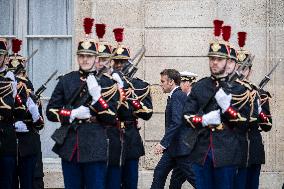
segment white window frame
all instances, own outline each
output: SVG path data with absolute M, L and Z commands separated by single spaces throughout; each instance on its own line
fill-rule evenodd
M 55 39 L 53 40 L 62 39 L 71 39 L 72 49 L 71 60 L 71 64 L 70 66 L 72 70 L 74 67 L 74 44 L 75 39 L 74 35 L 75 31 L 74 26 L 75 28 L 75 24 L 73 22 L 71 27 L 72 35 L 28 35 L 28 4 L 29 0 L 14 0 L 13 7 L 13 17 L 14 23 L 13 27 L 14 33 L 13 35 L 0 35 L 0 37 L 3 37 L 9 39 L 18 38 L 22 40 L 23 41 L 22 46 L 21 54 L 26 57 L 33 52 L 28 52 L 28 43 L 27 43 L 29 39 L 38 39 L 42 40 L 47 39 Z M 72 5 L 73 10 L 72 13 L 72 17 L 74 17 L 70 20 L 74 20 L 75 10 L 75 0 L 73 0 Z M 47 97 L 43 97 L 43 99 L 50 99 Z M 71 70 L 65 70 L 67 71 L 65 72 L 69 71 Z

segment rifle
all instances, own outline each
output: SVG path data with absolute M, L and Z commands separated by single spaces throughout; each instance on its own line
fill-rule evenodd
M 39 99 L 41 95 L 46 89 L 47 87 L 46 86 L 55 75 L 57 74 L 58 70 L 56 70 L 56 71 L 52 73 L 45 83 L 41 85 L 41 86 L 35 93 L 36 100 L 37 99 Z
M 275 70 L 280 63 L 281 61 L 282 63 L 282 59 L 278 59 L 280 60 L 276 63 L 278 64 L 275 64 L 269 72 L 269 73 L 265 75 L 265 76 L 259 84 L 259 89 L 263 89 L 266 84 L 270 81 L 270 77 L 271 75 Z
M 133 59 L 130 60 L 128 65 L 122 70 L 123 75 L 129 78 L 130 79 L 132 79 L 135 74 L 136 73 L 138 69 L 138 65 L 141 61 L 146 51 L 145 45 L 144 47 L 143 45 L 139 52 L 135 55 Z M 138 56 L 139 56 L 139 57 L 136 63 L 135 64 L 133 63 L 134 61 Z
M 32 57 L 33 59 L 33 57 L 38 51 L 38 49 L 36 49 L 36 50 L 32 52 L 32 54 L 22 63 L 24 64 L 28 62 Z M 21 69 L 16 70 L 14 74 L 17 75 L 22 71 L 25 69 L 23 68 L 19 68 Z
M 29 61 L 38 51 L 38 49 L 37 49 L 33 51 L 32 54 L 23 62 L 25 63 L 29 62 Z
M 238 79 L 242 80 L 244 78 L 244 74 L 243 74 L 246 70 L 251 64 L 255 57 L 256 56 L 248 55 L 248 57 L 242 64 L 241 62 L 241 66 L 236 70 L 234 72 L 229 78 L 228 83 L 231 84 L 236 80 Z

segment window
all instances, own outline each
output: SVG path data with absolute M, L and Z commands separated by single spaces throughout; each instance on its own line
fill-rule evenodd
M 14 34 L 14 6 L 13 6 L 15 2 L 13 1 L 15 0 L 0 0 L 0 6 L 1 4 L 0 13 L 1 17 L 0 18 L 0 36 L 3 36 L 9 38 L 15 37 Z
M 28 74 L 36 90 L 42 85 L 55 70 L 59 70 L 57 75 L 68 73 L 72 68 L 72 42 L 73 26 L 72 22 L 74 9 L 73 8 L 73 0 L 13 0 L 0 0 L 1 9 L 0 10 L 0 14 L 5 16 L 0 16 L 0 36 L 10 38 L 16 37 L 23 40 L 23 44 L 21 54 L 27 57 L 29 55 L 38 48 L 37 54 L 29 61 L 27 66 Z M 53 143 L 50 137 L 56 127 L 49 126 L 55 124 L 48 122 L 45 118 L 46 126 L 41 134 L 43 157 L 55 157 L 55 154 L 51 150 Z M 48 85 L 46 90 L 43 94 L 43 104 L 45 109 L 45 107 L 57 82 L 54 78 Z

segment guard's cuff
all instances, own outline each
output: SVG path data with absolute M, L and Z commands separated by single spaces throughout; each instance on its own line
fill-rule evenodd
M 18 93 L 15 97 L 15 100 L 18 106 L 22 106 L 23 104 L 22 100 L 19 94 Z
M 189 115 L 184 115 L 184 117 L 187 122 L 191 127 L 196 128 L 198 127 L 202 127 L 202 118 L 201 116 L 193 115 L 187 116 Z
M 260 123 L 268 123 L 269 122 L 269 118 L 268 117 L 264 112 L 260 112 L 259 115 Z
M 39 130 L 43 128 L 44 126 L 44 121 L 42 117 L 40 116 L 38 120 L 35 122 L 34 123 L 35 128 L 39 129 Z
M 139 100 L 132 100 L 131 103 L 135 110 L 137 110 L 141 108 L 142 107 Z
M 119 89 L 120 95 L 120 101 L 122 101 L 122 102 L 126 100 L 126 97 L 125 92 L 123 88 L 121 88 Z
M 71 112 L 71 110 L 69 109 L 61 109 L 59 112 L 60 120 L 62 124 L 69 124 L 70 122 L 69 123 Z
M 238 118 L 238 113 L 234 108 L 230 106 L 229 108 L 226 108 L 228 109 L 224 112 L 224 116 L 228 119 L 226 120 L 233 120 Z
M 91 115 L 95 115 L 99 112 L 103 111 L 109 108 L 109 107 L 106 101 L 101 97 L 100 97 L 97 102 L 96 102 L 90 106 L 91 114 Z

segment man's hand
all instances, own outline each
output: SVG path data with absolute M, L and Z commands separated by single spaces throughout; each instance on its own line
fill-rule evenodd
M 101 96 L 101 87 L 98 83 L 94 75 L 89 75 L 87 78 L 86 83 L 87 81 L 88 90 L 91 96 L 92 96 L 93 102 L 94 103 L 96 103 Z
M 222 109 L 222 113 L 226 112 L 226 111 L 230 106 L 231 101 L 232 97 L 232 95 L 230 94 L 226 94 L 222 88 L 220 88 L 215 95 L 215 98 L 218 104 L 221 108 Z
M 212 111 L 202 116 L 202 123 L 203 127 L 210 125 L 219 125 L 221 123 L 220 110 L 215 110 L 213 111 Z
M 25 123 L 22 122 L 24 121 L 17 121 L 15 124 L 16 133 L 17 132 L 29 132 L 29 129 L 28 131 L 27 127 Z
M 117 83 L 119 87 L 119 88 L 123 88 L 124 86 L 123 82 L 119 75 L 117 73 L 113 73 L 112 76 L 115 81 L 117 81 Z
M 72 110 L 71 112 L 70 119 L 70 123 L 71 123 L 76 119 L 89 119 L 91 117 L 90 110 L 89 108 L 81 105 L 81 106 L 77 108 Z
M 154 152 L 156 155 L 162 154 L 165 149 L 161 144 L 157 144 L 155 147 Z
M 32 117 L 34 123 L 37 122 L 40 117 L 40 113 L 39 112 L 38 107 L 29 96 L 26 103 L 26 104 L 30 113 L 31 113 Z

